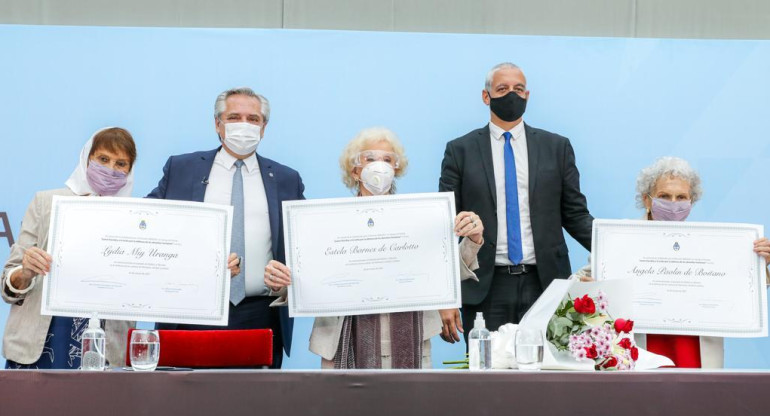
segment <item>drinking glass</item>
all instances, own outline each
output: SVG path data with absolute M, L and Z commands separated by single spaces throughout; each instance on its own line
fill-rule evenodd
M 131 335 L 130 346 L 130 362 L 134 371 L 154 371 L 158 365 L 160 348 L 160 340 L 158 331 L 154 330 L 134 330 Z
M 541 369 L 543 358 L 543 352 L 544 346 L 542 333 L 539 329 L 523 327 L 519 326 L 515 335 L 514 341 L 516 362 L 520 370 L 529 371 L 537 371 Z

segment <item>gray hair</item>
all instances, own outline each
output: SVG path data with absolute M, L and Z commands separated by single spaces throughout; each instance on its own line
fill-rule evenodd
M 242 95 L 255 98 L 259 100 L 261 105 L 261 111 L 265 125 L 269 121 L 270 113 L 270 105 L 268 100 L 263 96 L 254 92 L 251 88 L 245 87 L 238 87 L 236 88 L 228 89 L 217 96 L 215 103 L 215 118 L 218 119 L 225 110 L 227 98 L 234 95 Z
M 521 69 L 516 65 L 509 62 L 505 62 L 498 64 L 491 68 L 487 74 L 485 82 L 485 90 L 490 91 L 492 84 L 493 77 L 496 72 L 502 69 Z
M 676 157 L 670 156 L 666 156 L 658 159 L 650 166 L 643 168 L 637 177 L 636 190 L 636 203 L 638 208 L 644 208 L 644 195 L 648 195 L 652 193 L 657 182 L 662 177 L 667 176 L 681 179 L 686 181 L 690 186 L 690 197 L 692 203 L 698 202 L 702 195 L 701 180 L 699 174 L 690 165 L 686 160 Z

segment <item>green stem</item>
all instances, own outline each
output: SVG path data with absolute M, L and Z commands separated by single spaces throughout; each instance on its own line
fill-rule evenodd
M 443 361 L 443 364 L 447 365 L 450 364 L 466 364 L 469 362 L 466 360 L 463 360 L 459 361 Z

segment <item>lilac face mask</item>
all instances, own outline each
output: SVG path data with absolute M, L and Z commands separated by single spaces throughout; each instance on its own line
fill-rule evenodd
M 651 209 L 653 220 L 672 221 L 684 221 L 689 215 L 692 206 L 691 201 L 671 201 L 658 198 L 652 198 L 652 207 Z
M 122 188 L 127 184 L 127 174 L 102 165 L 95 161 L 89 161 L 86 171 L 87 180 L 92 189 L 101 196 L 113 196 Z

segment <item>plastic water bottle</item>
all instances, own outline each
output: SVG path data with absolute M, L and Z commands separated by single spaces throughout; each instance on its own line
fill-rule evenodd
M 491 341 L 490 332 L 486 329 L 483 314 L 478 311 L 474 324 L 474 326 L 469 335 L 469 370 L 487 370 L 491 369 Z
M 105 342 L 106 338 L 105 333 L 100 327 L 100 320 L 93 316 L 89 321 L 89 327 L 83 332 L 82 339 L 82 347 L 81 370 L 94 371 L 103 371 L 105 368 Z

